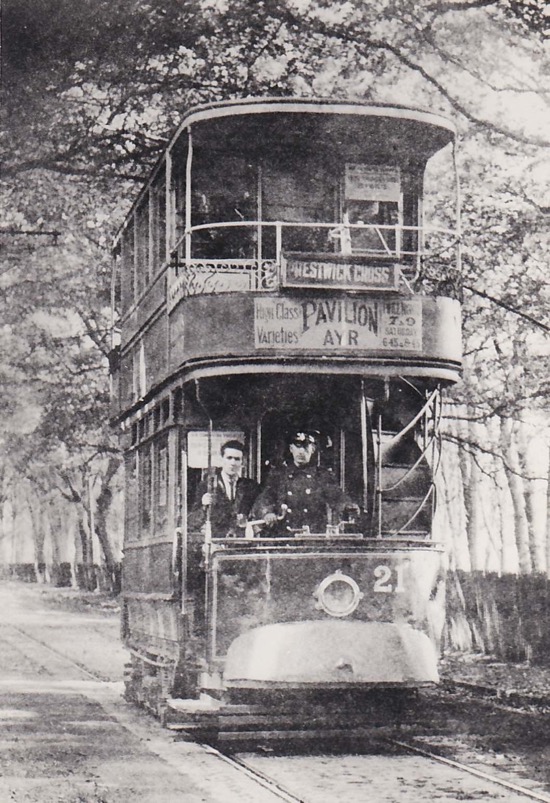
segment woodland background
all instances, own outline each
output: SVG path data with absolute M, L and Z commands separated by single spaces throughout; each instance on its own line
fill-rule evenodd
M 108 356 L 110 349 L 110 243 L 142 181 L 186 109 L 192 104 L 245 96 L 319 96 L 411 105 L 451 116 L 459 130 L 463 241 L 464 378 L 445 407 L 445 446 L 439 493 L 438 533 L 449 551 L 449 606 L 446 646 L 487 651 L 507 658 L 550 661 L 549 338 L 550 330 L 548 268 L 550 197 L 550 8 L 540 0 L 132 0 L 3 0 L 0 264 L 0 494 L 0 564 L 43 581 L 116 589 L 122 530 L 120 455 L 108 422 Z M 444 174 L 430 208 L 439 218 L 452 215 Z

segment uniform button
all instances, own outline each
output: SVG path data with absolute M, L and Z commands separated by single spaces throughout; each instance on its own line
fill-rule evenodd
M 307 488 L 305 491 L 305 493 L 309 495 L 310 493 L 311 495 L 311 489 Z
M 288 496 L 292 496 L 292 491 L 289 490 L 287 493 Z
M 304 508 L 304 512 L 307 513 L 308 511 L 308 509 L 306 508 Z
M 306 476 L 307 478 L 311 478 L 312 475 L 308 474 Z

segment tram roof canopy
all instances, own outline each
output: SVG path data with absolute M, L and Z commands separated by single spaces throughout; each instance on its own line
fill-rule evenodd
M 185 115 L 168 149 L 191 127 L 194 145 L 208 147 L 214 151 L 226 149 L 229 142 L 232 153 L 272 153 L 274 149 L 298 148 L 304 143 L 314 150 L 322 143 L 326 149 L 331 147 L 356 153 L 376 151 L 382 157 L 396 153 L 424 161 L 455 138 L 455 126 L 442 116 L 418 109 L 382 104 L 372 105 L 351 101 L 339 101 L 328 99 L 274 98 L 249 98 L 208 104 L 192 108 Z

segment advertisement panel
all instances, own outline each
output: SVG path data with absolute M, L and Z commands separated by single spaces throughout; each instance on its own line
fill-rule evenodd
M 383 298 L 332 298 L 312 297 L 292 299 L 291 298 L 255 298 L 254 326 L 255 332 L 255 345 L 257 349 L 320 350 L 327 354 L 334 353 L 367 350 L 410 351 L 422 351 L 422 303 L 420 298 L 401 299 Z

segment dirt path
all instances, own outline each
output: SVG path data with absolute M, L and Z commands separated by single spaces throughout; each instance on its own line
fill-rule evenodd
M 177 742 L 150 717 L 126 704 L 122 698 L 123 664 L 128 659 L 118 639 L 118 616 L 116 610 L 86 606 L 76 594 L 9 583 L 0 585 L 0 724 L 0 803 L 179 803 L 273 803 L 274 797 L 219 761 L 197 744 Z M 68 655 L 76 665 L 62 657 Z

